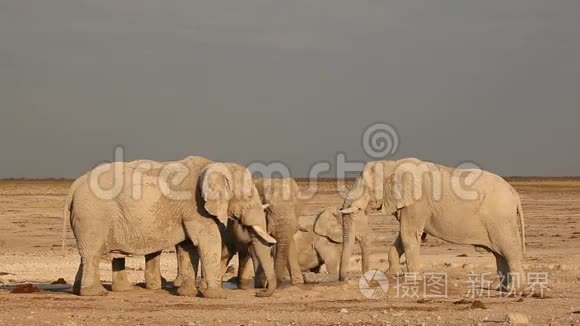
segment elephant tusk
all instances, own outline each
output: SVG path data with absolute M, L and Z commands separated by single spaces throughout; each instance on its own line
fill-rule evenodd
M 258 234 L 258 236 L 268 243 L 271 244 L 275 244 L 277 243 L 276 239 L 271 236 L 266 232 L 259 226 L 255 225 L 251 225 L 252 229 Z
M 356 210 L 357 212 L 357 207 L 352 206 L 350 207 L 345 209 L 341 209 L 340 212 L 343 214 L 350 214 L 355 212 Z

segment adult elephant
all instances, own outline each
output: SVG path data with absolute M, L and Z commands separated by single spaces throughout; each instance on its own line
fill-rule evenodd
M 150 255 L 189 239 L 197 248 L 204 272 L 207 288 L 202 291 L 203 296 L 211 298 L 224 297 L 220 290 L 221 284 L 218 279 L 220 262 L 221 240 L 218 224 L 225 224 L 230 217 L 239 222 L 253 240 L 256 255 L 264 267 L 269 281 L 276 287 L 276 281 L 269 245 L 276 241 L 266 233 L 266 222 L 259 196 L 247 168 L 231 163 L 217 163 L 201 157 L 190 157 L 180 161 L 170 162 L 138 161 L 113 163 L 101 166 L 80 177 L 73 183 L 65 204 L 65 221 L 69 218 L 77 242 L 81 260 L 73 288 L 79 295 L 105 295 L 106 291 L 100 282 L 99 263 L 102 256 L 106 254 L 113 256 L 113 291 L 121 291 L 131 289 L 124 270 L 124 258 L 128 255 Z M 195 290 L 195 273 L 186 273 L 182 287 Z
M 400 222 L 400 232 L 389 254 L 390 273 L 395 274 L 401 271 L 399 260 L 402 254 L 406 253 L 408 272 L 419 272 L 419 249 L 423 232 L 450 242 L 460 244 L 469 244 L 486 249 L 494 254 L 498 271 L 505 287 L 510 281 L 510 272 L 519 274 L 521 281 L 520 285 L 525 284 L 522 262 L 525 251 L 524 217 L 519 195 L 507 182 L 497 175 L 477 169 L 454 169 L 413 158 L 408 158 L 397 161 L 377 161 L 367 163 L 355 186 L 349 193 L 341 210 L 343 214 L 344 242 L 340 272 L 340 279 L 345 280 L 353 241 L 353 224 L 367 210 L 373 211 L 381 209 L 383 214 L 394 214 Z M 521 224 L 521 236 L 518 228 Z
M 266 208 L 267 229 L 269 234 L 275 238 L 277 243 L 274 247 L 274 266 L 278 282 L 278 285 L 282 284 L 283 276 L 289 271 L 292 285 L 299 285 L 304 283 L 303 278 L 298 260 L 298 252 L 294 236 L 298 230 L 298 221 L 301 212 L 300 189 L 294 179 L 290 178 L 263 178 L 259 179 L 254 179 L 254 183 Z M 240 284 L 245 285 L 248 281 L 248 272 L 246 266 L 243 262 L 243 255 L 240 255 Z M 262 278 L 259 272 L 257 275 L 258 286 Z
M 294 237 L 298 229 L 298 219 L 301 207 L 299 196 L 300 191 L 296 182 L 290 178 L 266 178 L 253 180 L 266 213 L 267 229 L 268 233 L 277 241 L 273 251 L 274 261 L 274 266 L 277 282 L 272 283 L 267 272 L 256 257 L 254 247 L 255 241 L 239 221 L 233 220 L 228 221 L 226 231 L 222 233 L 221 275 L 225 272 L 227 266 L 235 254 L 239 256 L 238 277 L 238 286 L 242 289 L 249 289 L 253 276 L 256 288 L 266 286 L 270 289 L 263 292 L 261 296 L 267 296 L 272 294 L 276 284 L 281 284 L 283 277 L 289 269 L 292 285 L 304 284 L 303 278 L 298 260 L 298 253 Z M 178 276 L 174 282 L 175 286 L 181 289 L 182 275 L 187 272 L 182 269 L 189 266 L 191 257 L 184 252 L 184 246 L 188 246 L 187 242 L 177 246 Z M 156 280 L 162 277 L 158 272 L 159 260 L 154 264 L 146 264 L 146 279 L 149 270 L 155 270 Z M 249 264 L 252 259 L 253 264 Z

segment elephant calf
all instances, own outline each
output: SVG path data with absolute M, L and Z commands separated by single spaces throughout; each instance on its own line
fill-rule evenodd
M 324 264 L 329 275 L 327 280 L 332 281 L 338 280 L 338 274 L 343 240 L 342 223 L 342 215 L 338 209 L 333 207 L 328 207 L 314 217 L 302 217 L 300 220 L 299 232 L 294 236 L 298 250 L 298 260 L 302 271 L 320 272 L 320 268 Z M 363 271 L 367 272 L 369 259 L 368 255 L 369 251 L 370 239 L 372 239 L 372 234 L 367 222 L 360 221 L 357 225 L 355 236 L 361 247 L 363 267 Z

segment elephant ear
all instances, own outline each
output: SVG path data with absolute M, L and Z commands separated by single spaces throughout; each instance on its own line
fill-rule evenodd
M 418 165 L 414 163 L 405 163 L 398 166 L 392 175 L 386 179 L 384 190 L 384 199 L 382 209 L 385 214 L 392 213 L 397 210 L 411 205 L 423 196 L 422 181 L 425 173 L 428 172 L 424 165 Z
M 232 190 L 231 186 L 232 178 L 232 173 L 224 163 L 212 163 L 205 168 L 200 179 L 200 183 L 202 196 L 205 202 L 204 207 L 208 213 L 218 218 L 221 223 L 226 224 L 229 216 L 228 212 L 229 206 L 229 202 L 232 196 Z
M 304 203 L 302 199 L 302 195 L 300 191 L 300 189 L 298 185 L 294 179 L 291 179 L 292 197 L 292 198 L 294 202 L 295 215 L 297 220 L 299 219 L 302 214 L 303 206 Z
M 333 208 L 328 208 L 321 212 L 318 216 L 315 222 L 314 227 L 314 233 L 318 235 L 323 236 L 336 243 L 343 243 L 342 225 L 341 221 L 342 215 L 337 209 Z

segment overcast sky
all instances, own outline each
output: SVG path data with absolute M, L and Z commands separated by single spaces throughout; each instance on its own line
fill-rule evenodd
M 376 122 L 387 122 L 397 129 L 400 141 L 396 157 L 413 156 L 453 166 L 468 159 L 491 171 L 504 175 L 580 176 L 580 0 L 366 0 L 223 1 L 219 0 L 4 0 L 0 2 L 0 177 L 76 177 L 102 161 L 111 160 L 115 144 L 124 146 L 127 160 L 139 159 L 172 160 L 191 155 L 244 163 L 278 161 L 288 163 L 294 176 L 306 175 L 312 163 L 333 160 L 337 152 L 344 152 L 348 160 L 368 160 L 360 143 L 364 128 Z

